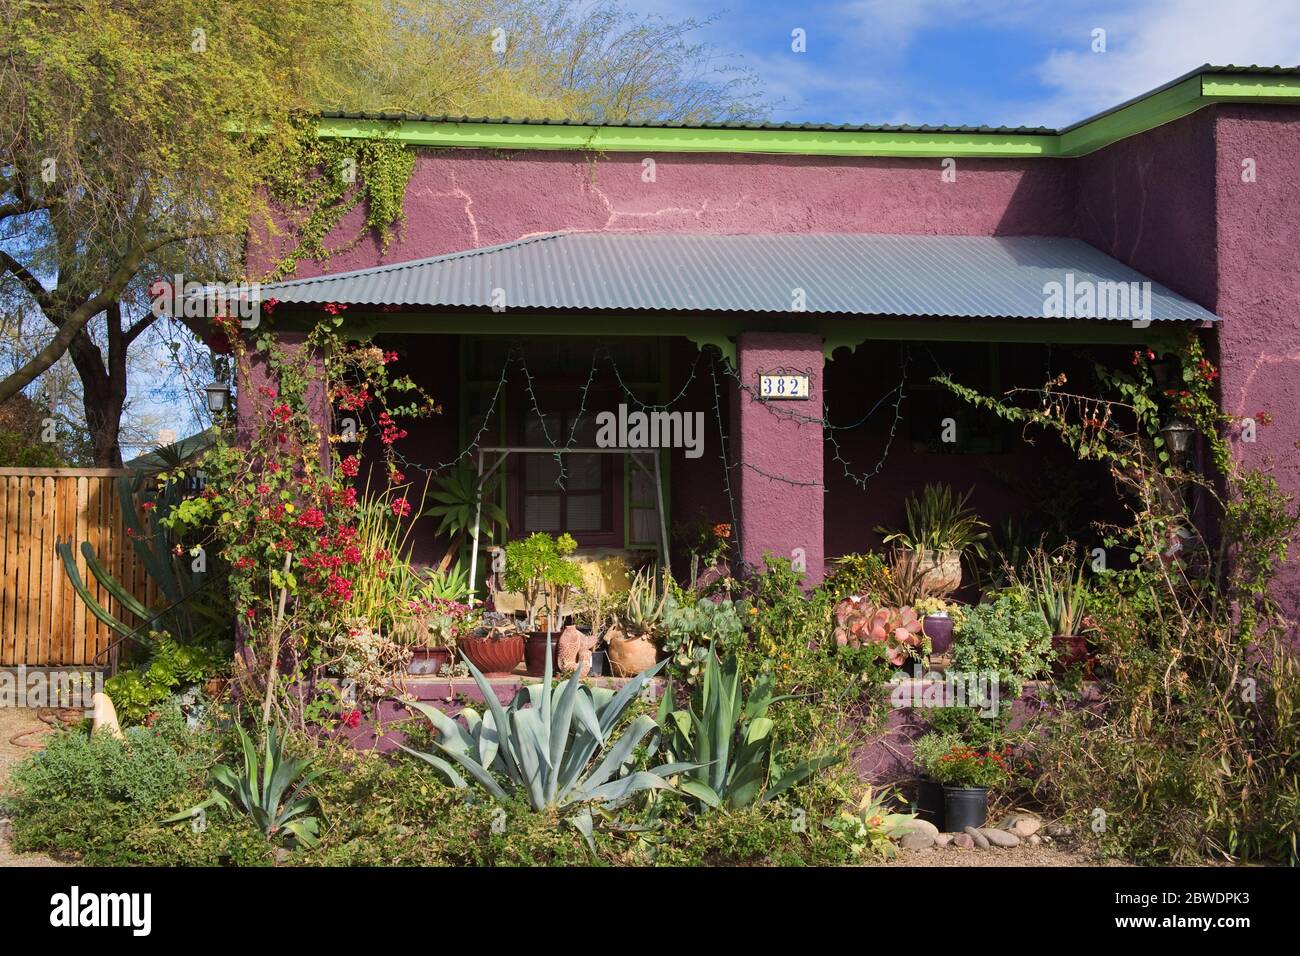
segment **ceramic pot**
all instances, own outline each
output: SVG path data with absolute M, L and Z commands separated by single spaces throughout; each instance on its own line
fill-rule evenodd
M 930 638 L 932 653 L 936 655 L 946 654 L 951 646 L 953 631 L 953 620 L 945 613 L 941 615 L 925 615 L 922 625 L 924 634 Z
M 614 675 L 622 677 L 633 677 L 655 665 L 657 658 L 657 647 L 650 637 L 628 637 L 617 631 L 611 630 L 606 636 L 608 647 L 607 653 Z
M 1051 640 L 1053 648 L 1056 653 L 1052 668 L 1052 675 L 1059 680 L 1070 668 L 1088 662 L 1087 639 L 1082 635 L 1054 635 Z
M 459 641 L 459 650 L 462 656 L 469 661 L 486 676 L 509 676 L 524 658 L 524 637 L 518 634 L 495 639 L 490 637 L 462 636 Z
M 524 655 L 526 672 L 529 676 L 538 677 L 544 676 L 545 668 L 545 661 L 548 638 L 547 632 L 543 630 L 530 633 L 527 638 L 524 645 Z M 559 673 L 559 651 L 560 633 L 549 634 L 553 676 Z
M 449 648 L 420 646 L 412 648 L 412 657 L 407 667 L 407 673 L 413 675 L 437 675 L 443 666 L 451 664 L 452 653 Z

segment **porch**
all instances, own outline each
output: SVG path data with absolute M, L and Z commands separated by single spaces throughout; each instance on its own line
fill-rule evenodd
M 851 236 L 648 236 L 571 234 L 265 287 L 262 295 L 279 300 L 273 320 L 287 343 L 298 342 L 325 302 L 345 306 L 343 330 L 396 352 L 419 385 L 445 405 L 445 414 L 409 425 L 400 465 L 417 488 L 461 467 L 483 475 L 503 519 L 483 520 L 479 553 L 461 547 L 460 560 L 482 567 L 484 546 L 535 531 L 572 534 L 588 557 L 669 563 L 681 576 L 687 561 L 672 528 L 692 519 L 729 525 L 741 563 L 759 567 L 768 553 L 790 559 L 816 583 L 830 557 L 879 546 L 878 525 L 898 526 L 905 496 L 927 482 L 951 483 L 994 528 L 1014 520 L 1024 532 L 1051 527 L 1077 537 L 1106 514 L 1105 471 L 1026 442 L 934 381 L 939 376 L 986 394 L 1041 386 L 1049 368 L 1086 381 L 1095 363 L 1118 369 L 1132 350 L 1213 322 L 1214 315 L 1078 240 L 1038 238 Z M 416 521 L 413 555 L 422 564 L 445 560 L 449 543 L 426 516 Z M 670 440 L 626 428 L 633 414 L 661 415 Z M 321 403 L 320 419 L 337 435 L 339 418 Z M 1084 302 L 1077 289 L 1103 293 Z M 240 388 L 242 408 L 253 390 Z

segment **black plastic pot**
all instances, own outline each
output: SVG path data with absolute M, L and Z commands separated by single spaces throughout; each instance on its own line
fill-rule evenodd
M 943 786 L 936 781 L 927 777 L 920 777 L 917 781 L 917 792 L 915 810 L 919 818 L 934 825 L 941 832 L 948 832 L 945 826 L 945 811 Z
M 608 665 L 606 651 L 602 649 L 592 652 L 590 669 L 587 673 L 587 676 L 604 676 L 608 671 Z
M 944 804 L 945 832 L 961 833 L 968 827 L 980 828 L 987 822 L 987 808 L 988 792 L 986 788 L 960 788 L 943 786 Z

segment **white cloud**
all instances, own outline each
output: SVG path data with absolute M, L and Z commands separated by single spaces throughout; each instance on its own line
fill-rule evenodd
M 1099 14 L 1077 11 L 1068 14 L 1079 42 L 1072 47 L 1055 49 L 1038 65 L 1036 73 L 1055 93 L 1031 106 L 1041 122 L 1062 126 L 1120 103 L 1163 84 L 1203 64 L 1300 65 L 1300 3 L 1271 0 L 1153 0 Z M 1106 28 L 1107 53 L 1090 52 L 1091 28 Z

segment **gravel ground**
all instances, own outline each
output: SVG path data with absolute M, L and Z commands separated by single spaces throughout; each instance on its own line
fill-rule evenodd
M 26 709 L 0 708 L 0 792 L 4 792 L 7 786 L 10 767 L 19 762 L 39 748 L 39 740 L 51 731 L 52 727 L 38 719 L 36 710 Z M 9 823 L 0 818 L 0 867 L 51 866 L 64 866 L 69 865 L 42 854 L 34 853 L 19 854 L 12 851 L 9 840 Z
M 965 850 L 948 847 L 914 851 L 901 851 L 888 865 L 910 867 L 1078 867 L 1125 866 L 1129 864 L 1112 861 L 1100 861 L 1090 854 L 1041 845 L 1036 847 L 1022 846 L 1011 849 Z

